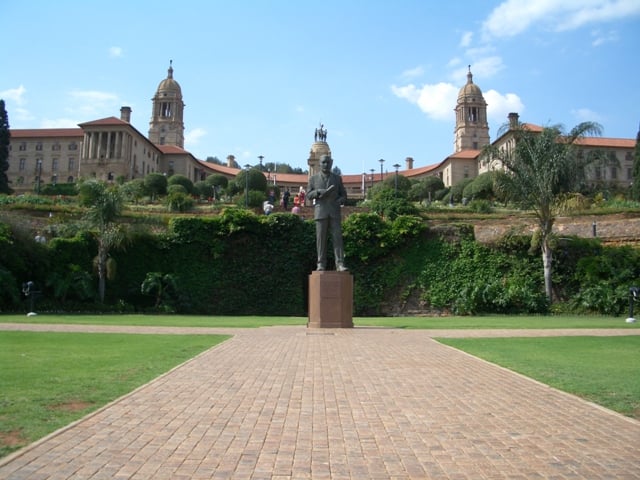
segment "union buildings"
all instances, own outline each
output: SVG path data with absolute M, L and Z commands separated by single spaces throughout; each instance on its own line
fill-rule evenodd
M 152 112 L 147 136 L 130 123 L 132 110 L 124 105 L 120 110 L 120 116 L 87 121 L 76 128 L 42 129 L 11 129 L 8 177 L 12 189 L 17 193 L 38 191 L 44 184 L 73 183 L 82 178 L 95 178 L 111 182 L 119 178 L 127 180 L 141 178 L 150 173 L 181 174 L 196 182 L 216 172 L 233 179 L 239 172 L 232 155 L 227 156 L 227 165 L 219 165 L 199 160 L 184 148 L 184 105 L 181 87 L 173 77 L 173 69 L 171 65 L 166 76 L 159 84 L 152 101 Z M 448 187 L 466 178 L 473 178 L 484 171 L 479 161 L 481 148 L 490 143 L 487 106 L 480 88 L 474 83 L 472 73 L 469 69 L 466 84 L 460 89 L 455 107 L 454 152 L 438 163 L 415 167 L 413 158 L 407 157 L 404 165 L 397 168 L 399 174 L 411 179 L 432 175 L 439 176 Z M 591 182 L 618 188 L 630 187 L 632 179 L 632 168 L 635 139 L 591 137 L 583 140 L 579 146 L 586 152 L 597 148 L 607 153 L 608 162 L 591 168 L 589 173 Z M 396 175 L 395 171 L 343 174 L 343 180 L 350 196 L 356 198 L 363 196 L 367 188 L 390 175 Z M 316 130 L 316 137 L 311 145 L 307 160 L 310 175 L 318 170 L 320 156 L 331 151 L 325 135 L 318 138 Z M 308 174 L 268 174 L 269 183 L 297 191 L 300 186 L 306 187 Z M 513 135 L 508 131 L 492 142 L 497 147 L 504 146 L 513 141 Z M 519 121 L 517 113 L 511 113 L 508 119 L 510 123 Z M 537 125 L 526 124 L 531 129 L 542 129 Z

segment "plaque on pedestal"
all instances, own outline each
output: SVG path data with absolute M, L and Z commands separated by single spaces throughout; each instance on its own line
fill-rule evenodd
M 353 276 L 348 272 L 326 271 L 313 271 L 309 278 L 309 315 L 307 328 L 353 328 Z

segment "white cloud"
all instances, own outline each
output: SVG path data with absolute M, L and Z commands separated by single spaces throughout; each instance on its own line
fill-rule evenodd
M 587 108 L 579 108 L 571 110 L 571 113 L 573 116 L 579 123 L 587 121 L 594 122 L 598 122 L 602 121 L 602 117 L 595 112 Z
M 494 90 L 490 90 L 482 93 L 487 103 L 487 114 L 490 124 L 504 124 L 507 120 L 507 115 L 512 112 L 522 114 L 525 109 L 525 107 L 518 95 L 511 93 L 502 94 Z
M 5 101 L 9 100 L 14 102 L 18 105 L 22 105 L 26 102 L 24 98 L 27 90 L 22 84 L 19 87 L 2 91 L 0 91 L 0 98 L 4 99 Z
M 415 78 L 423 75 L 425 69 L 421 66 L 417 66 L 417 67 L 403 71 L 401 75 L 402 78 L 406 79 Z
M 9 111 L 10 116 L 10 120 L 15 120 L 18 122 L 29 123 L 35 119 L 35 115 L 34 117 L 29 110 L 19 107 L 17 107 L 10 112 Z
M 459 46 L 466 49 L 471 44 L 473 36 L 472 32 L 466 31 L 468 32 L 464 32 L 461 38 Z
M 185 133 L 185 145 L 193 146 L 198 144 L 200 139 L 207 135 L 207 131 L 201 128 L 195 128 Z
M 109 56 L 113 58 L 118 58 L 123 56 L 123 50 L 121 47 L 113 46 L 109 48 Z
M 81 122 L 67 118 L 59 118 L 57 119 L 44 119 L 40 122 L 41 124 L 40 128 L 77 128 L 79 123 Z
M 74 115 L 85 119 L 101 115 L 111 116 L 117 113 L 122 103 L 117 95 L 109 92 L 93 91 L 87 91 L 75 90 L 68 93 L 71 98 L 70 106 L 66 109 Z
M 451 84 L 442 82 L 432 85 L 425 85 L 418 87 L 412 84 L 399 87 L 393 84 L 391 87 L 393 94 L 418 106 L 428 117 L 439 120 L 449 120 L 453 119 L 452 106 L 456 104 L 457 95 L 459 88 Z
M 489 78 L 495 75 L 503 69 L 504 65 L 500 56 L 490 56 L 474 59 L 470 65 L 472 74 L 483 78 Z M 464 66 L 454 70 L 451 75 L 451 79 L 462 87 L 466 82 L 466 78 L 469 70 L 469 66 Z
M 536 23 L 544 24 L 554 31 L 563 31 L 576 29 L 588 24 L 606 22 L 636 15 L 640 15 L 640 3 L 636 0 L 565 0 L 561 2 L 556 0 L 506 0 L 493 10 L 482 26 L 483 36 L 487 38 L 510 37 L 522 33 Z
M 600 30 L 594 30 L 591 34 L 593 39 L 592 46 L 596 47 L 602 45 L 606 43 L 617 42 L 619 39 L 618 31 L 612 30 L 604 32 Z

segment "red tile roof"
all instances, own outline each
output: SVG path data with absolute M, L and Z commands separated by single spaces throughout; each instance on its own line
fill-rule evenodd
M 153 144 L 164 154 L 187 154 L 192 155 L 187 151 L 180 147 L 172 145 L 167 145 Z
M 106 126 L 121 125 L 130 125 L 129 123 L 122 120 L 116 117 L 112 116 L 79 124 L 81 127 L 86 126 L 98 126 L 102 125 Z
M 64 137 L 78 137 L 82 138 L 84 134 L 82 128 L 53 128 L 51 129 L 10 129 L 11 138 L 41 138 Z

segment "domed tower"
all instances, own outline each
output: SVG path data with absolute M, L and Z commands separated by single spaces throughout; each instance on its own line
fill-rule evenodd
M 320 172 L 320 159 L 323 155 L 327 155 L 331 156 L 331 151 L 326 140 L 327 136 L 327 131 L 322 123 L 319 128 L 315 129 L 314 142 L 311 147 L 310 154 L 308 161 L 309 171 L 309 177 Z
M 149 140 L 155 144 L 164 145 L 173 145 L 184 149 L 184 131 L 183 114 L 184 106 L 180 84 L 173 79 L 173 74 L 172 61 L 170 61 L 167 78 L 161 81 L 152 100 L 153 104 L 152 114 L 149 131 Z
M 469 149 L 478 150 L 484 146 L 490 144 L 489 128 L 487 120 L 487 104 L 485 101 L 480 88 L 473 83 L 473 77 L 469 66 L 466 85 L 461 88 L 458 95 L 457 104 L 455 108 L 456 116 L 456 120 L 454 146 L 454 153 Z

